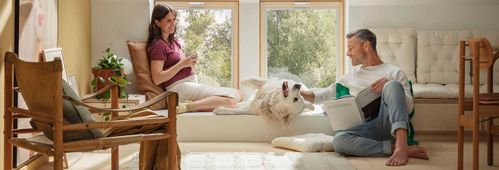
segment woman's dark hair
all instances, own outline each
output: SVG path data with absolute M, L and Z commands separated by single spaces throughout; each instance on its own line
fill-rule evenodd
M 156 20 L 160 20 L 166 17 L 169 13 L 173 13 L 176 19 L 176 13 L 173 9 L 173 7 L 167 4 L 162 3 L 158 3 L 154 8 L 152 13 L 151 20 L 148 30 L 149 32 L 147 42 L 147 47 L 155 40 L 159 38 L 161 38 L 161 28 L 156 25 L 155 22 Z M 171 44 L 172 43 L 174 39 L 174 35 L 176 32 L 176 27 L 174 32 L 168 36 L 168 40 Z

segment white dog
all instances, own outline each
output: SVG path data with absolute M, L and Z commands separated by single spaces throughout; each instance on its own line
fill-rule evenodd
M 243 81 L 242 84 L 258 89 L 255 94 L 244 101 L 237 104 L 235 108 L 220 107 L 214 110 L 215 114 L 231 115 L 246 114 L 260 115 L 271 122 L 278 122 L 284 125 L 288 125 L 295 117 L 303 112 L 307 108 L 311 110 L 314 109 L 313 105 L 305 101 L 300 93 L 300 89 L 307 89 L 304 85 L 291 81 L 283 80 L 268 80 L 256 78 L 250 78 Z

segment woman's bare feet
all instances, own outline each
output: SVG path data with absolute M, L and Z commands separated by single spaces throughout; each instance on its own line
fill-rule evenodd
M 425 148 L 420 147 L 416 145 L 411 145 L 413 146 L 403 147 L 405 146 L 400 147 L 396 147 L 392 154 L 392 156 L 387 160 L 386 165 L 389 166 L 402 166 L 407 164 L 408 160 L 409 157 L 414 158 L 425 159 L 429 159 L 429 157 Z

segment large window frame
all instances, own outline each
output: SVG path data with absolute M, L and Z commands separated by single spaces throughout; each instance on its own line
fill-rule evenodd
M 344 74 L 345 64 L 345 47 L 344 43 L 345 39 L 344 26 L 344 4 L 343 0 L 331 1 L 317 0 L 313 1 L 299 2 L 295 1 L 277 0 L 270 1 L 264 0 L 260 0 L 260 49 L 259 47 L 260 53 L 260 71 L 259 75 L 262 77 L 268 77 L 267 72 L 268 68 L 267 55 L 267 47 L 266 14 L 266 10 L 270 8 L 286 8 L 293 9 L 291 8 L 310 9 L 327 9 L 334 8 L 338 10 L 337 17 L 338 15 L 338 21 L 336 30 L 337 38 L 337 65 L 337 71 L 336 75 L 340 76 Z
M 231 79 L 233 88 L 239 89 L 239 5 L 238 1 L 230 0 L 205 1 L 181 1 L 183 0 L 176 1 L 156 0 L 155 4 L 160 2 L 162 3 L 166 3 L 173 6 L 175 10 L 184 9 L 182 10 L 189 9 L 231 9 L 232 34 L 231 55 Z

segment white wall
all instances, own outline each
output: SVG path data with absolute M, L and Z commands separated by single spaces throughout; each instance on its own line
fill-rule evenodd
M 145 41 L 147 38 L 147 29 L 149 22 L 150 15 L 149 11 L 150 5 L 152 0 L 91 0 L 91 19 L 92 35 L 91 44 L 92 66 L 95 66 L 96 61 L 102 56 L 104 50 L 111 45 L 113 51 L 118 56 L 130 59 L 128 49 L 126 43 L 127 40 L 134 40 Z M 134 83 L 127 87 L 130 93 L 137 93 Z M 135 76 L 131 75 L 127 77 L 131 82 L 135 82 Z
M 348 31 L 354 30 L 367 27 L 413 27 L 416 31 L 423 30 L 470 30 L 493 31 L 499 31 L 499 22 L 496 21 L 499 16 L 499 1 L 495 0 L 349 0 L 349 20 Z

